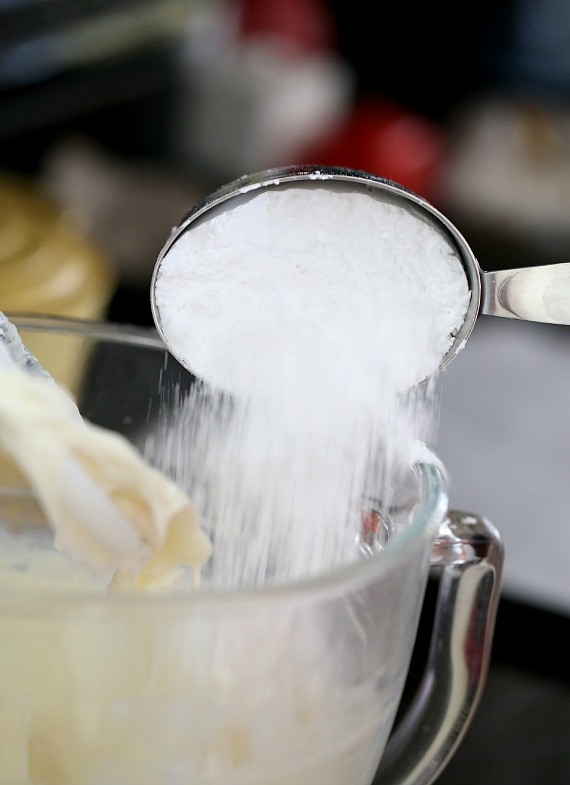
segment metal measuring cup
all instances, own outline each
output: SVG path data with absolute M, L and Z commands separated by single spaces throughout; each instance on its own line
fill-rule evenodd
M 226 202 L 240 196 L 251 196 L 255 191 L 287 184 L 319 185 L 330 183 L 333 187 L 345 183 L 399 205 L 444 236 L 463 267 L 470 291 L 470 298 L 462 326 L 454 335 L 452 344 L 442 359 L 441 368 L 445 367 L 465 345 L 480 314 L 507 317 L 546 323 L 570 325 L 570 262 L 489 272 L 483 271 L 465 238 L 449 219 L 425 199 L 397 183 L 369 173 L 347 168 L 311 166 L 289 166 L 270 169 L 241 177 L 218 189 L 195 205 L 172 232 L 157 260 L 151 282 L 151 307 L 156 326 L 167 346 L 176 354 L 162 328 L 160 314 L 155 302 L 155 287 L 162 260 L 181 235 L 185 233 L 193 223 L 215 208 L 223 208 Z

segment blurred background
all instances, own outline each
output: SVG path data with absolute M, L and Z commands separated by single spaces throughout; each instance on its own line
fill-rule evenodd
M 454 5 L 418 2 L 382 4 L 321 0 L 0 0 L 0 309 L 6 312 L 41 312 L 150 325 L 149 281 L 156 258 L 172 227 L 198 199 L 237 176 L 272 166 L 301 162 L 356 167 L 395 180 L 429 199 L 460 228 L 486 271 L 570 260 L 570 5 L 564 0 L 490 0 Z M 570 618 L 570 335 L 567 328 L 481 317 L 466 348 L 444 374 L 439 451 L 450 469 L 452 505 L 488 515 L 502 532 L 506 548 L 505 576 L 489 683 L 476 721 L 440 782 L 444 785 L 566 785 L 570 782 L 569 622 Z

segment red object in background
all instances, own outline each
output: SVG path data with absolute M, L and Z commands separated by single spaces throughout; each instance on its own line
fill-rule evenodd
M 336 36 L 335 22 L 325 2 L 321 0 L 241 0 L 238 5 L 239 9 L 239 34 L 242 41 L 252 36 L 277 37 L 290 46 L 298 53 L 305 53 L 334 48 Z
M 446 138 L 440 127 L 429 119 L 417 115 L 395 104 L 378 100 L 357 103 L 350 117 L 341 127 L 324 136 L 309 149 L 301 151 L 297 163 L 336 166 L 357 169 L 395 181 L 427 199 L 436 201 L 439 175 L 446 156 Z

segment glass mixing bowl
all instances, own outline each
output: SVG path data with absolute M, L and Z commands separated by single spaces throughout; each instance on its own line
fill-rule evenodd
M 502 549 L 498 532 L 482 517 L 448 510 L 445 482 L 436 465 L 413 466 L 384 517 L 398 521 L 397 532 L 376 549 L 336 568 L 294 582 L 241 589 L 215 588 L 206 579 L 200 587 L 145 594 L 109 593 L 104 583 L 77 572 L 52 545 L 51 532 L 32 493 L 7 459 L 0 461 L 0 779 L 3 785 L 262 785 L 358 785 L 432 782 L 455 750 L 475 710 L 485 680 L 500 582 Z M 59 382 L 68 388 L 87 419 L 123 434 L 144 453 L 156 440 L 165 421 L 165 409 L 192 387 L 196 380 L 168 353 L 155 330 L 52 318 L 13 318 L 23 340 Z M 393 730 L 409 666 L 430 569 L 440 572 L 439 602 L 433 626 L 433 643 L 418 696 Z

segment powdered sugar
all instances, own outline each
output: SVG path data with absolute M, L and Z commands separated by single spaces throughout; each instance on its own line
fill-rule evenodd
M 181 403 L 181 419 L 167 434 L 166 454 L 189 456 L 176 462 L 177 480 L 188 486 L 214 541 L 213 567 L 233 585 L 304 575 L 355 557 L 364 499 L 370 496 L 392 499 L 404 468 L 416 459 L 418 446 L 433 436 L 438 411 L 433 382 L 442 358 L 462 323 L 469 299 L 467 279 L 447 238 L 426 221 L 397 202 L 348 185 L 317 182 L 268 187 L 236 197 L 207 212 L 176 240 L 161 260 L 154 293 L 162 330 L 175 354 L 205 382 L 209 389 L 206 406 L 203 390 Z M 240 542 L 248 542 L 248 568 L 235 554 Z M 233 395 L 217 399 L 213 388 Z M 223 543 L 216 536 L 216 528 L 225 531 Z
M 434 373 L 463 320 L 469 296 L 466 278 L 455 253 L 444 236 L 398 204 L 380 201 L 365 192 L 311 185 L 270 189 L 232 200 L 231 209 L 218 211 L 183 234 L 162 262 L 156 285 L 156 300 L 163 331 L 178 355 L 202 378 L 221 389 L 241 395 L 275 393 L 274 377 L 289 379 L 297 388 L 311 376 L 321 385 L 325 381 L 344 388 L 347 376 L 363 379 L 369 388 L 377 390 L 389 367 L 391 386 L 407 389 Z

